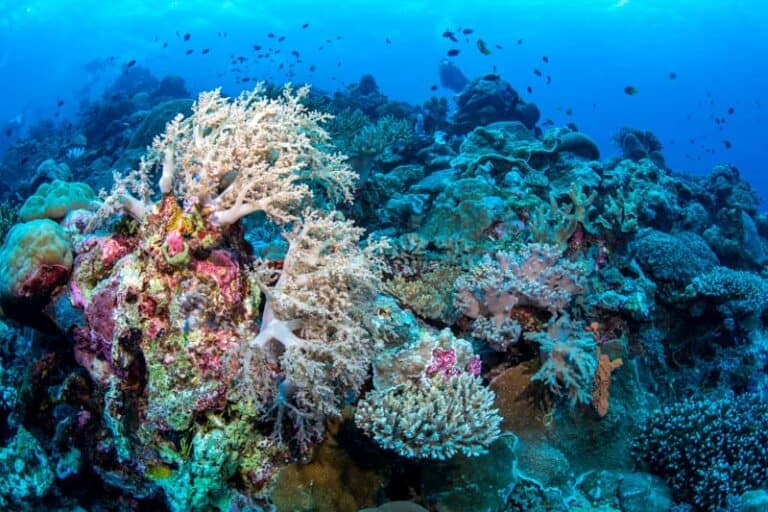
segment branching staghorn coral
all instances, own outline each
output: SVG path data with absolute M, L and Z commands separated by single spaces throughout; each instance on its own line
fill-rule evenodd
M 115 176 L 116 185 L 111 194 L 105 197 L 101 215 L 115 212 L 121 207 L 134 217 L 141 219 L 151 204 L 149 178 L 154 168 L 161 167 L 159 187 L 162 194 L 172 194 L 185 205 L 185 210 L 194 207 L 205 213 L 212 222 L 219 225 L 230 225 L 251 212 L 262 211 L 273 221 L 283 224 L 296 219 L 296 212 L 313 196 L 309 182 L 321 184 L 332 201 L 351 200 L 351 192 L 356 176 L 344 162 L 345 156 L 325 150 L 330 138 L 320 124 L 332 118 L 327 114 L 308 110 L 301 102 L 309 92 L 308 85 L 295 90 L 288 84 L 280 97 L 275 99 L 265 96 L 263 84 L 231 100 L 222 96 L 219 89 L 201 94 L 192 108 L 192 115 L 186 118 L 179 114 L 154 141 L 148 156 L 142 159 L 139 169 L 124 177 Z
M 372 391 L 359 403 L 355 418 L 356 423 L 382 446 L 396 451 L 405 457 L 447 460 L 460 453 L 466 456 L 475 456 L 485 453 L 487 448 L 500 434 L 501 418 L 493 407 L 495 395 L 489 388 L 483 386 L 479 378 L 468 373 L 455 376 L 445 376 L 439 373 L 422 383 L 410 383 L 383 391 Z

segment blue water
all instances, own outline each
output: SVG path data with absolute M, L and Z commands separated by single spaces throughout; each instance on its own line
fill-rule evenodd
M 373 73 L 385 95 L 417 104 L 434 94 L 429 88 L 438 82 L 436 67 L 451 47 L 462 52 L 452 60 L 471 78 L 495 69 L 558 126 L 571 121 L 595 139 L 606 156 L 616 152 L 610 136 L 625 125 L 652 130 L 664 144 L 667 163 L 673 170 L 701 174 L 717 163 L 735 164 L 764 197 L 768 196 L 768 178 L 763 171 L 768 160 L 768 97 L 768 68 L 764 56 L 768 50 L 768 3 L 757 0 L 716 0 L 472 1 L 409 1 L 282 2 L 212 1 L 155 2 L 82 0 L 78 1 L 0 2 L 0 120 L 20 119 L 25 125 L 58 112 L 61 119 L 74 116 L 82 99 L 96 98 L 127 62 L 135 60 L 159 76 L 170 73 L 182 75 L 193 93 L 220 85 L 230 94 L 254 84 L 236 84 L 229 55 L 253 57 L 253 44 L 282 48 L 274 63 L 246 61 L 243 72 L 260 80 L 307 82 L 329 91 L 357 80 L 364 73 Z M 472 28 L 474 33 L 455 44 L 440 36 L 445 29 Z M 478 37 L 487 42 L 492 54 L 483 56 L 474 45 Z M 302 62 L 289 71 L 293 50 L 299 51 Z M 625 95 L 625 86 L 637 87 L 637 95 Z M 0 150 L 13 141 L 0 139 Z M 534 76 L 534 67 L 542 71 L 543 77 Z M 443 88 L 437 94 L 453 95 Z

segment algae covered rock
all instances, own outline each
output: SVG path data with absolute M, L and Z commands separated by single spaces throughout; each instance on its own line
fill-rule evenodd
M 32 503 L 46 495 L 54 481 L 55 476 L 45 452 L 35 437 L 21 426 L 16 434 L 5 447 L 0 448 L 0 505 L 6 510 L 12 510 L 16 507 L 29 507 Z

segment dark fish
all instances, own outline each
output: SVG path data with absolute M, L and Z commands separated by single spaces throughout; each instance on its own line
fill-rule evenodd
M 297 50 L 293 50 L 292 52 L 291 50 L 291 54 L 297 58 L 299 58 L 300 55 L 298 51 Z
M 286 38 L 286 36 L 281 36 L 278 38 L 278 42 L 281 42 L 285 40 Z
M 168 42 L 164 42 L 163 44 L 163 48 L 167 48 L 168 46 Z
M 500 50 L 504 48 L 503 47 L 501 44 L 496 44 L 495 47 Z
M 392 44 L 391 43 L 390 37 L 389 39 L 388 37 L 385 39 L 385 43 L 388 45 Z
M 548 118 L 544 120 L 542 124 L 545 126 L 553 126 L 554 124 L 554 122 L 550 119 Z
M 727 112 L 729 115 L 733 115 L 735 113 L 735 109 L 733 107 L 729 107 Z
M 126 64 L 126 68 L 129 68 L 135 65 L 137 60 L 133 59 Z
M 453 32 L 446 30 L 442 35 L 442 37 L 446 38 L 452 41 L 453 42 L 457 42 L 457 39 L 453 33 Z
M 250 78 L 246 77 L 244 77 L 240 80 L 243 82 L 249 82 L 250 80 Z
M 530 86 L 527 86 L 527 91 L 529 94 L 533 92 L 533 90 L 532 86 L 528 85 Z
M 542 58 L 543 62 L 545 63 L 549 63 L 549 57 L 545 55 Z
M 577 125 L 571 122 L 570 122 L 565 125 L 574 132 L 578 132 L 579 131 Z
M 570 108 L 569 108 L 565 110 L 565 114 L 568 116 L 571 116 L 573 114 L 573 110 Z
M 189 33 L 186 33 L 183 38 L 185 40 L 183 41 L 187 41 L 190 40 L 191 36 Z
M 732 143 L 728 140 L 724 140 L 723 143 L 726 149 L 731 149 L 732 147 Z
M 462 91 L 468 85 L 469 81 L 463 73 L 456 65 L 445 59 L 443 59 L 440 64 L 439 72 L 440 82 L 441 85 L 446 88 L 457 93 Z
M 209 49 L 207 48 L 206 48 L 202 50 L 202 54 L 207 54 L 209 53 Z
M 677 73 L 675 72 L 670 72 L 668 76 L 669 76 L 669 79 L 674 80 L 677 78 Z
M 486 43 L 481 39 L 478 39 L 476 43 L 477 47 L 481 54 L 486 55 L 487 55 L 491 54 L 491 50 L 487 47 Z
M 439 87 L 438 85 L 432 85 L 430 88 L 431 91 L 437 91 Z
M 249 59 L 245 58 L 247 57 L 242 56 L 238 56 L 237 59 L 237 61 L 241 64 L 242 64 Z
M 275 34 L 273 33 L 268 33 L 267 36 L 269 38 L 275 38 Z
M 466 28 L 462 30 L 462 32 L 464 35 L 468 35 L 473 33 L 473 29 L 469 28 Z
M 194 51 L 193 49 L 189 49 L 185 51 L 186 55 L 189 55 L 193 53 Z
M 13 131 L 11 128 L 9 128 L 4 131 L 6 137 L 10 137 L 12 135 Z
M 633 96 L 637 94 L 638 92 L 637 88 L 633 86 L 629 85 L 624 88 L 624 93 L 628 95 Z
M 306 29 L 310 27 L 309 23 L 304 23 L 301 28 L 304 29 Z
M 255 45 L 255 43 L 252 47 L 254 51 L 258 51 L 261 50 L 262 47 L 259 45 Z
M 517 45 L 522 45 L 523 43 L 523 39 L 518 39 L 517 41 Z
M 23 157 L 20 163 L 22 164 L 20 165 L 24 165 L 29 162 L 30 157 Z
M 217 34 L 217 35 L 219 38 L 222 37 L 222 34 L 220 30 Z
M 447 53 L 447 55 L 452 57 L 456 56 L 460 54 L 460 50 L 458 49 L 450 49 Z
M 57 107 L 62 107 L 64 105 L 64 101 L 60 99 L 57 103 Z
M 316 66 L 314 65 L 310 65 L 309 70 L 311 72 L 317 71 L 316 70 Z
M 551 84 L 552 79 L 550 75 L 549 74 L 546 78 L 546 83 L 547 85 Z
M 538 76 L 536 77 L 541 77 L 542 75 L 542 73 L 539 69 L 535 68 L 533 70 L 534 75 Z

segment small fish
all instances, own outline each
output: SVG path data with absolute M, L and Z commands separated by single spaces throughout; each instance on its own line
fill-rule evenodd
M 546 79 L 546 83 L 547 85 L 551 84 L 552 79 L 550 75 L 547 75 Z
M 259 45 L 254 44 L 252 47 L 254 51 L 260 51 L 262 47 Z
M 633 96 L 637 94 L 638 93 L 638 89 L 633 86 L 629 85 L 624 88 L 624 93 L 628 95 Z
M 309 28 L 310 24 L 308 23 L 304 23 L 301 28 L 304 29 L 305 29 Z
M 286 36 L 281 36 L 278 38 L 278 42 L 281 42 L 285 40 L 286 38 Z
M 20 163 L 23 165 L 29 162 L 30 157 L 23 157 Z
M 527 91 L 529 94 L 533 93 L 533 89 L 531 85 L 527 86 Z
M 168 46 L 168 42 L 164 42 L 163 44 L 163 48 L 167 48 Z
M 554 122 L 550 119 L 548 118 L 544 120 L 542 124 L 545 126 L 554 126 Z
M 465 35 L 473 34 L 474 30 L 470 28 L 466 28 L 462 30 L 462 33 Z
M 340 40 L 344 39 L 344 37 L 340 35 L 337 35 L 336 38 L 336 40 Z
M 677 73 L 675 72 L 670 72 L 668 76 L 670 78 L 668 79 L 675 80 L 677 77 Z
M 219 31 L 218 30 L 217 37 L 221 38 L 222 37 L 222 33 L 223 32 Z
M 542 58 L 542 61 L 545 63 L 549 63 L 549 57 L 546 55 L 545 54 Z
M 724 140 L 723 143 L 725 148 L 727 149 L 731 149 L 732 147 L 732 143 L 728 140 Z
M 571 122 L 570 122 L 565 125 L 574 132 L 578 132 L 579 131 L 577 125 Z
M 448 49 L 447 55 L 451 57 L 454 57 L 460 54 L 460 50 L 458 49 L 450 49 L 449 51 Z
M 391 43 L 391 41 L 389 37 L 388 36 L 385 40 L 385 44 L 388 45 L 392 44 Z
M 294 57 L 299 58 L 300 56 L 299 52 L 296 50 L 291 51 L 291 53 Z
M 60 99 L 57 103 L 57 107 L 62 107 L 64 105 L 64 101 Z
M 248 77 L 244 77 L 240 80 L 243 82 L 249 82 L 250 80 L 250 78 Z
M 523 39 L 518 39 L 517 41 L 517 45 L 522 45 L 523 43 Z
M 268 33 L 267 36 L 269 38 L 273 38 L 271 39 L 275 38 L 275 34 L 273 33 Z
M 542 72 L 539 69 L 535 68 L 533 70 L 534 75 L 538 77 L 540 77 L 542 76 Z
M 6 137 L 10 137 L 13 133 L 13 130 L 10 128 L 9 128 L 4 131 Z
M 735 109 L 733 107 L 729 107 L 727 111 L 727 112 L 729 115 L 733 115 L 735 113 Z
M 190 33 L 185 33 L 184 38 L 183 36 L 184 41 L 186 41 L 190 40 L 191 36 Z
M 204 48 L 202 51 L 202 54 L 207 54 L 209 53 L 209 49 L 208 48 Z
M 478 39 L 476 43 L 477 47 L 481 54 L 485 55 L 489 55 L 491 54 L 491 50 L 487 47 L 486 43 L 481 39 Z
M 432 85 L 430 88 L 431 91 L 437 91 L 439 87 L 437 86 L 439 85 Z
M 573 114 L 573 110 L 570 108 L 569 108 L 565 110 L 565 114 L 568 116 L 571 116 Z
M 442 35 L 442 37 L 446 38 L 452 41 L 453 42 L 457 42 L 457 39 L 453 32 L 446 30 Z
M 136 63 L 136 61 L 135 59 L 131 59 L 126 65 L 126 69 L 127 68 L 133 67 Z
M 185 51 L 186 55 L 189 55 L 193 53 L 194 51 L 193 49 L 189 49 Z
M 316 70 L 316 66 L 314 65 L 310 65 L 309 70 L 311 72 L 315 72 Z
M 502 48 L 504 47 L 500 44 L 496 44 L 495 47 L 500 50 L 504 49 Z

